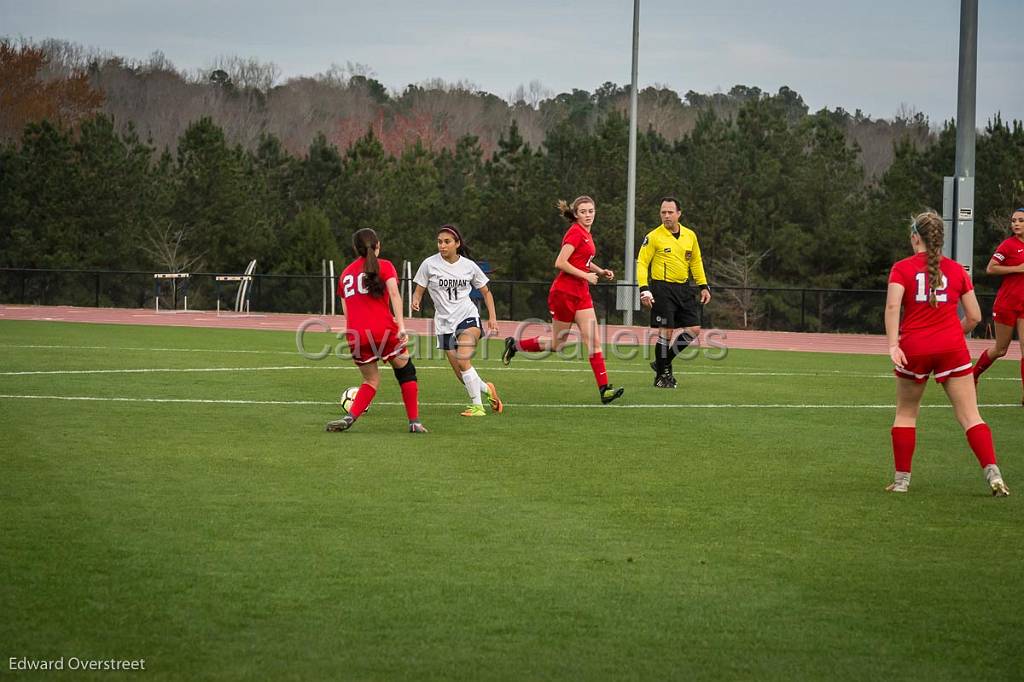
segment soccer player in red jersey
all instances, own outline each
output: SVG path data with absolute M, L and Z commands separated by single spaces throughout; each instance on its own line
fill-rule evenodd
M 560 212 L 571 224 L 563 238 L 561 248 L 554 265 L 560 271 L 550 288 L 548 303 L 551 316 L 553 337 L 533 337 L 517 341 L 514 337 L 506 337 L 503 363 L 507 366 L 518 351 L 537 352 L 550 350 L 558 351 L 565 345 L 569 331 L 574 323 L 578 326 L 581 339 L 587 347 L 591 366 L 602 403 L 610 403 L 623 395 L 624 388 L 615 389 L 609 382 L 599 339 L 596 316 L 589 286 L 597 283 L 599 276 L 607 280 L 614 280 L 614 272 L 592 263 L 596 249 L 590 232 L 596 215 L 596 204 L 590 196 L 580 196 L 570 205 L 561 199 L 557 205 Z
M 997 464 L 991 431 L 979 414 L 970 358 L 964 336 L 981 320 L 981 314 L 972 283 L 962 265 L 942 255 L 944 226 L 941 217 L 931 210 L 917 215 L 912 223 L 910 241 L 915 254 L 894 264 L 890 273 L 884 317 L 890 355 L 897 378 L 897 409 L 891 433 L 895 467 L 894 482 L 885 489 L 892 492 L 907 492 L 911 475 L 911 465 L 916 439 L 916 422 L 928 376 L 934 374 L 936 382 L 943 387 L 994 496 L 1008 496 L 1009 492 Z M 958 319 L 957 302 L 964 307 L 965 319 Z
M 974 369 L 975 381 L 997 359 L 1006 355 L 1016 327 L 1023 354 L 1024 352 L 1024 208 L 1017 208 L 1011 215 L 1011 236 L 1002 242 L 997 248 L 986 268 L 986 272 L 991 275 L 1002 275 L 1003 279 L 993 306 L 993 316 L 996 340 L 995 346 L 985 351 L 979 356 Z M 1022 388 L 1024 388 L 1024 357 L 1021 359 L 1021 372 Z
M 389 260 L 379 259 L 380 243 L 373 229 L 361 229 L 353 236 L 353 246 L 358 259 L 345 268 L 339 279 L 338 292 L 346 319 L 346 335 L 353 358 L 363 378 L 350 412 L 339 419 L 326 424 L 326 431 L 344 431 L 350 428 L 369 406 L 381 382 L 377 361 L 389 362 L 399 384 L 409 423 L 409 431 L 413 433 L 427 433 L 418 416 L 418 388 L 415 367 L 406 350 L 407 333 L 405 329 L 396 269 Z

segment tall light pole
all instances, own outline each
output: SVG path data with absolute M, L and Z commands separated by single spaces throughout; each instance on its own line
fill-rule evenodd
M 633 314 L 635 307 L 635 264 L 634 243 L 636 196 L 636 178 L 637 100 L 638 49 L 639 23 L 639 0 L 634 0 L 633 21 L 632 56 L 628 160 L 627 181 L 627 197 L 624 272 L 625 296 L 616 298 L 624 302 L 624 324 L 630 327 L 633 323 Z
M 944 178 L 943 217 L 946 229 L 945 233 L 944 254 L 958 261 L 971 273 L 973 264 L 976 121 L 977 30 L 978 22 L 978 0 L 961 0 L 956 136 L 955 176 Z

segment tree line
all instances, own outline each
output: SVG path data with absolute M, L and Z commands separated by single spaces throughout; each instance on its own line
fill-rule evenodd
M 156 148 L 173 150 L 188 125 L 206 115 L 220 126 L 231 144 L 254 150 L 264 132 L 276 136 L 290 155 L 301 155 L 318 133 L 341 150 L 346 150 L 371 127 L 388 152 L 395 156 L 416 139 L 432 150 L 453 146 L 456 140 L 467 135 L 476 136 L 486 157 L 492 154 L 513 120 L 525 141 L 538 148 L 553 128 L 567 121 L 590 130 L 611 111 L 626 115 L 631 87 L 607 82 L 590 91 L 579 89 L 555 94 L 535 80 L 501 98 L 465 81 L 450 83 L 435 79 L 391 91 L 375 79 L 371 68 L 359 64 L 333 65 L 324 72 L 280 82 L 280 69 L 273 63 L 235 57 L 219 57 L 206 69 L 179 71 L 159 50 L 146 59 L 128 59 L 60 40 L 13 41 L 0 38 L 0 99 L 12 92 L 19 105 L 0 108 L 0 139 L 15 139 L 43 102 L 69 113 L 92 110 L 66 95 L 58 104 L 50 91 L 55 88 L 74 89 L 86 85 L 101 96 L 95 110 L 112 116 L 121 132 L 129 125 Z M 701 114 L 710 110 L 722 117 L 734 117 L 744 103 L 765 94 L 757 87 L 736 85 L 727 92 L 704 94 L 691 91 L 682 94 L 662 86 L 645 87 L 638 92 L 640 129 L 655 131 L 673 143 L 692 130 Z M 927 118 L 903 106 L 891 120 L 873 119 L 858 110 L 851 114 L 840 109 L 834 112 L 849 141 L 856 143 L 868 177 L 875 178 L 892 162 L 894 140 L 909 136 L 922 143 L 930 134 Z M 779 93 L 798 107 L 803 105 L 798 93 L 783 87 Z
M 322 259 L 348 260 L 352 232 L 367 225 L 379 230 L 387 258 L 417 262 L 435 251 L 435 228 L 444 223 L 458 223 L 477 256 L 490 262 L 498 279 L 549 281 L 564 225 L 554 208 L 555 200 L 587 193 L 596 199 L 598 214 L 594 229 L 600 263 L 623 272 L 628 122 L 617 109 L 587 110 L 585 122 L 570 116 L 550 127 L 539 144 L 529 142 L 513 118 L 488 152 L 477 135 L 466 134 L 437 145 L 413 135 L 399 148 L 389 148 L 376 126 L 370 125 L 344 149 L 320 131 L 300 154 L 290 152 L 279 136 L 263 131 L 251 147 L 233 141 L 210 115 L 189 123 L 173 146 L 158 147 L 87 100 L 73 117 L 74 102 L 23 126 L 19 135 L 0 143 L 0 267 L 238 272 L 255 257 L 263 274 L 319 274 Z M 956 130 L 951 122 L 923 139 L 913 132 L 893 142 L 891 164 L 876 177 L 866 170 L 858 146 L 847 134 L 848 113 L 836 111 L 809 112 L 797 93 L 785 87 L 777 93 L 749 92 L 732 114 L 705 107 L 689 131 L 672 140 L 649 126 L 638 135 L 636 244 L 658 221 L 659 198 L 673 194 L 681 200 L 684 223 L 698 232 L 712 285 L 883 289 L 890 264 L 907 252 L 908 217 L 925 206 L 941 207 L 942 177 L 953 173 Z M 974 271 L 981 273 L 995 245 L 1007 234 L 1010 210 L 1024 203 L 1024 125 L 996 117 L 978 134 Z M 780 293 L 747 294 L 719 300 L 721 324 L 756 326 L 768 307 L 785 321 L 810 314 L 810 327 L 865 329 L 877 326 L 877 309 L 847 298 L 839 304 L 822 295 L 807 310 Z M 522 315 L 543 311 L 544 288 L 523 288 L 509 295 Z M 276 305 L 304 311 L 316 294 L 281 291 Z M 975 281 L 983 292 L 997 283 L 979 274 Z

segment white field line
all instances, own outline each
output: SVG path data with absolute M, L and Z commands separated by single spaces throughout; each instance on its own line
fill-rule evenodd
M 198 353 L 255 354 L 269 354 L 298 355 L 297 351 L 278 351 L 235 349 L 170 348 L 148 347 L 121 347 L 99 346 L 53 345 L 21 344 L 0 344 L 0 348 L 27 349 L 91 350 L 128 351 L 151 352 Z
M 356 371 L 355 366 L 305 365 L 287 365 L 282 366 L 232 367 L 180 368 L 91 369 L 87 370 L 32 370 L 0 372 L 0 376 L 40 376 L 55 375 L 60 376 L 79 375 L 124 374 L 246 372 L 324 370 L 331 371 Z M 711 372 L 698 370 L 680 372 L 682 376 L 791 377 L 836 377 L 887 379 L 894 378 L 891 373 L 880 374 L 825 372 L 790 372 L 744 371 Z M 576 368 L 517 367 L 515 368 L 500 368 L 500 372 L 591 373 L 592 369 Z M 635 374 L 650 375 L 650 370 L 615 369 L 612 374 Z M 450 370 L 450 366 L 417 364 L 417 370 Z M 985 381 L 1020 381 L 1015 377 L 986 377 Z
M 344 371 L 357 371 L 356 366 L 306 365 L 287 365 L 282 366 L 230 367 L 180 368 L 91 369 L 85 370 L 29 370 L 0 372 L 0 376 L 78 375 L 119 374 L 228 372 L 294 371 L 313 370 Z M 841 377 L 845 376 L 861 378 L 891 378 L 893 374 L 838 374 L 830 372 L 778 372 L 760 371 L 728 372 L 684 371 L 679 374 L 686 376 L 730 376 L 747 377 L 754 376 L 777 377 Z M 593 370 L 585 368 L 514 367 L 516 368 L 501 368 L 500 372 L 589 373 Z M 611 374 L 634 374 L 651 375 L 651 369 L 640 370 L 614 369 Z M 426 365 L 417 363 L 417 370 L 451 370 L 447 365 Z
M 0 344 L 0 348 L 27 349 L 100 350 L 180 353 L 289 355 L 294 357 L 299 353 L 292 351 L 229 349 L 168 348 L 55 345 L 23 344 Z M 682 374 L 703 376 L 726 375 L 749 376 L 835 376 L 869 378 L 889 378 L 891 373 L 877 374 L 849 372 L 842 370 L 818 370 L 811 372 L 774 372 L 756 371 L 760 368 L 744 366 L 731 366 L 714 371 L 707 368 L 696 371 L 685 370 Z M 499 366 L 497 358 L 474 358 L 475 364 L 508 371 L 514 369 Z M 212 369 L 144 370 L 138 371 L 243 371 L 248 368 L 210 368 Z M 106 373 L 132 370 L 62 370 L 49 373 Z M 554 358 L 544 358 L 543 363 L 576 364 L 582 362 L 582 359 L 573 360 Z M 545 371 L 588 372 L 587 368 L 577 369 L 551 370 L 516 367 L 516 371 Z M 637 370 L 615 369 L 613 373 L 640 374 L 648 374 L 649 370 Z M 47 372 L 0 372 L 0 376 L 43 374 Z M 988 376 L 985 381 L 1017 381 L 1017 377 L 996 377 Z M 447 365 L 437 367 L 418 363 L 416 368 L 429 369 L 447 369 Z M 354 369 L 354 367 L 332 367 L 328 369 Z M 289 369 L 303 369 L 307 367 L 289 367 Z
M 95 350 L 116 351 L 147 352 L 224 354 L 287 355 L 294 357 L 302 357 L 298 351 L 254 350 L 240 349 L 167 348 L 151 347 L 126 347 L 28 344 L 0 344 L 0 348 L 23 349 Z M 583 358 L 573 359 L 565 359 L 554 357 L 548 357 L 541 360 L 546 364 L 556 363 L 561 364 L 578 364 L 583 362 Z M 478 356 L 473 359 L 476 364 L 499 366 L 500 357 L 484 358 Z M 734 370 L 756 370 L 761 369 L 756 367 L 729 365 L 729 368 L 721 368 L 717 373 L 730 373 Z M 870 375 L 849 373 L 842 370 L 818 370 L 817 374 L 838 374 L 856 376 L 874 376 Z M 438 354 L 437 360 L 444 359 L 439 350 L 432 347 L 430 351 Z M 653 356 L 641 358 L 646 362 L 653 360 Z M 711 374 L 716 373 L 706 367 L 704 373 Z M 683 359 L 679 362 L 690 362 L 690 360 Z M 720 362 L 708 360 L 707 362 Z
M 544 404 L 526 403 L 522 404 L 506 403 L 512 408 L 567 409 L 772 409 L 895 409 L 893 404 L 753 404 L 731 403 L 680 404 L 626 404 L 606 406 L 594 403 L 582 404 Z M 208 399 L 188 398 L 154 398 L 28 395 L 0 394 L 0 399 L 13 400 L 47 400 L 101 402 L 156 403 L 254 405 L 283 405 L 306 406 L 310 405 L 337 406 L 333 401 L 275 400 Z M 464 402 L 421 402 L 420 406 L 435 407 L 465 407 Z M 1020 408 L 1018 403 L 1003 404 L 981 404 L 979 408 Z M 375 401 L 373 405 L 392 406 L 403 406 L 402 402 Z M 925 408 L 951 409 L 948 404 L 921 405 Z
M 85 374 L 227 372 L 306 370 L 310 369 L 331 370 L 355 370 L 355 366 L 332 366 L 291 365 L 287 366 L 249 367 L 109 369 L 101 370 L 33 370 L 0 372 L 0 376 L 65 375 Z M 719 370 L 683 370 L 679 374 L 697 376 L 720 376 L 815 377 L 829 376 L 861 378 L 889 378 L 893 376 L 889 371 L 882 374 L 850 372 L 839 370 L 827 370 L 780 372 L 770 372 L 751 367 L 732 366 Z M 150 352 L 269 354 L 297 356 L 298 352 L 229 349 L 160 348 L 58 345 L 28 345 L 0 344 L 0 348 L 78 350 L 143 351 Z M 587 368 L 550 369 L 545 367 L 504 367 L 496 365 L 488 368 L 506 371 L 589 373 Z M 566 360 L 555 358 L 545 358 L 539 361 L 548 365 L 554 363 L 579 365 L 583 360 Z M 636 370 L 615 368 L 612 374 L 650 374 L 650 369 Z M 434 365 L 422 364 L 417 362 L 417 369 L 449 369 L 449 365 Z M 988 376 L 985 381 L 1018 381 L 1017 377 L 1000 377 Z M 486 366 L 489 359 L 482 362 L 477 358 L 477 365 Z
M 282 371 L 293 370 L 339 370 L 356 369 L 352 367 L 309 366 L 302 365 L 298 366 L 231 367 L 193 368 L 151 368 L 117 369 L 75 370 L 45 370 L 23 371 L 0 372 L 0 376 L 62 375 L 111 374 L 166 373 L 232 372 Z

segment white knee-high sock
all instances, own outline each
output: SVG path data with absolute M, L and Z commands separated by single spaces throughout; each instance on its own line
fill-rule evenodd
M 462 372 L 463 382 L 468 395 L 472 403 L 478 405 L 482 405 L 482 401 L 480 395 L 481 385 L 479 376 L 473 368 Z
M 481 395 L 484 396 L 490 395 L 489 394 L 485 380 L 480 376 L 475 367 L 471 367 L 470 370 L 473 374 L 477 383 L 478 388 Z

